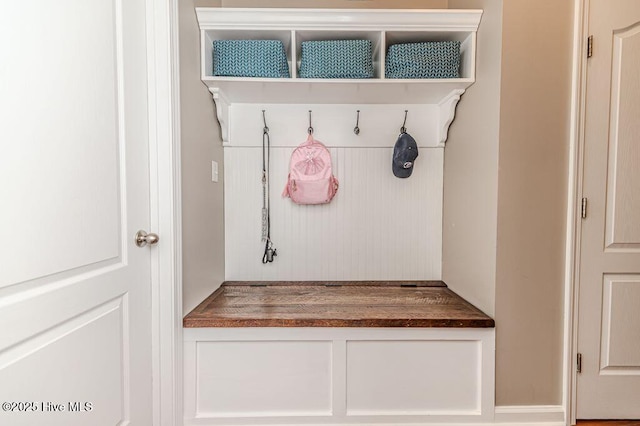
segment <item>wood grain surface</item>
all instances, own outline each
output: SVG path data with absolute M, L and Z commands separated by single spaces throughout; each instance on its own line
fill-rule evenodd
M 463 327 L 494 327 L 494 320 L 453 292 L 442 281 L 353 282 L 226 282 L 184 318 L 183 325 L 188 328 L 203 327 Z

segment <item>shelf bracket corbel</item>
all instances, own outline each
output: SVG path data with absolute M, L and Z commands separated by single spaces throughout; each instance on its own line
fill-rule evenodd
M 228 99 L 220 89 L 216 87 L 210 87 L 209 90 L 212 95 L 215 104 L 217 117 L 221 130 L 222 139 L 223 145 L 228 145 L 229 127 L 229 106 L 230 104 Z
M 448 130 L 455 117 L 456 107 L 462 95 L 465 91 L 464 89 L 459 89 L 453 91 L 438 104 L 439 114 L 439 132 L 438 147 L 444 147 L 448 137 Z

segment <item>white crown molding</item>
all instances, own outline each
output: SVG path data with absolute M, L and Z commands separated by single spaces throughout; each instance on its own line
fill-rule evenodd
M 417 10 L 387 9 L 368 10 L 358 9 L 316 9 L 284 8 L 253 8 L 249 11 L 245 8 L 196 8 L 196 12 L 201 29 L 300 29 L 320 28 L 324 29 L 353 28 L 364 30 L 369 29 L 376 30 L 401 29 L 428 29 L 446 31 L 476 31 L 482 14 L 482 10 L 470 9 L 464 10 L 442 9 Z

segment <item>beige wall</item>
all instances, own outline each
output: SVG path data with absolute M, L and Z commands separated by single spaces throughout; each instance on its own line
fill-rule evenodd
M 573 0 L 538 0 L 534 2 L 505 0 L 504 5 L 499 161 L 496 290 L 497 355 L 497 403 L 503 405 L 535 405 L 558 404 L 562 403 L 562 338 L 565 222 L 566 218 L 571 77 Z
M 179 19 L 180 57 L 182 189 L 183 270 L 183 309 L 185 315 L 218 287 L 224 278 L 223 170 L 223 154 L 219 127 L 215 118 L 214 105 L 210 94 L 200 79 L 199 32 L 192 0 L 180 0 Z M 220 183 L 213 183 L 211 179 L 211 160 L 219 161 L 220 169 Z
M 468 89 L 458 107 L 445 152 L 444 216 L 443 227 L 443 278 L 453 289 L 490 314 L 495 315 L 497 336 L 496 367 L 496 405 L 558 405 L 562 403 L 562 330 L 564 235 L 566 203 L 572 21 L 572 0 L 514 1 L 483 0 L 449 0 L 450 8 L 481 8 L 485 10 L 478 34 L 477 82 Z

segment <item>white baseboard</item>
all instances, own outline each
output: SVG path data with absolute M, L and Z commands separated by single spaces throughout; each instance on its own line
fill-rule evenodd
M 450 422 L 442 421 L 410 423 L 413 426 L 526 426 L 566 426 L 564 409 L 561 405 L 555 406 L 548 405 L 544 406 L 495 406 L 495 416 L 493 421 L 470 421 L 460 422 L 459 419 Z M 305 423 L 306 426 L 398 426 L 399 423 Z M 210 424 L 205 419 L 187 419 L 184 425 L 201 425 Z M 274 423 L 269 426 L 290 426 L 290 424 L 280 424 Z
M 565 415 L 563 406 L 559 405 L 546 405 L 542 406 L 496 406 L 494 422 L 499 423 L 513 425 L 520 425 L 543 424 L 547 426 L 565 426 Z

